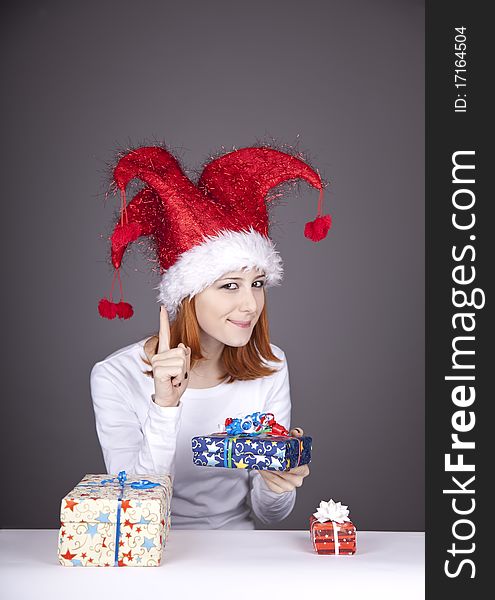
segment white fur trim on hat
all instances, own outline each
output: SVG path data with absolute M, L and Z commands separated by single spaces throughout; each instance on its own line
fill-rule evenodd
M 257 268 L 264 271 L 266 275 L 266 287 L 279 284 L 283 276 L 282 260 L 272 241 L 251 228 L 249 230 L 237 231 L 225 230 L 214 236 L 206 236 L 204 242 L 183 253 L 178 259 L 162 276 L 160 285 L 154 289 L 159 289 L 158 301 L 166 306 L 170 319 L 174 320 L 181 301 L 186 297 L 192 297 L 204 290 L 226 273 L 238 270 L 248 270 L 252 268 Z

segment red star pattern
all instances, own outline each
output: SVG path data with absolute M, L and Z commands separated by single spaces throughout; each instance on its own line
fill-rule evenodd
M 70 561 L 71 560 L 78 554 L 72 554 L 68 549 L 66 553 L 61 555 L 62 557 L 63 558 Z
M 93 562 L 93 558 L 91 556 L 88 560 L 88 563 L 92 563 Z
M 61 532 L 61 536 L 64 537 L 66 532 L 64 531 L 66 530 L 62 530 Z
M 70 500 L 66 500 L 66 504 L 65 509 L 70 508 L 73 512 L 74 506 L 75 506 L 79 503 L 73 500 L 69 499 Z
M 128 500 L 123 500 L 121 506 L 122 510 L 125 512 L 128 508 L 132 508 L 131 504 L 129 503 L 132 501 Z
M 119 560 L 118 562 L 118 566 L 121 567 L 128 566 L 122 561 L 124 560 Z
M 133 559 L 132 554 L 132 550 L 131 550 L 127 553 L 123 553 L 123 557 L 125 557 L 130 561 L 134 560 Z
M 104 563 L 106 564 L 103 566 L 108 567 L 111 565 L 109 563 Z
M 141 532 L 141 528 L 139 527 L 137 527 L 136 532 L 139 533 Z
M 128 520 L 125 520 L 124 526 L 127 526 L 131 528 L 132 529 L 135 524 L 131 522 L 127 519 Z
M 119 541 L 119 547 L 120 547 L 124 546 L 124 542 L 123 541 Z
M 129 532 L 127 532 L 126 535 L 127 538 L 129 538 L 133 535 Z
M 67 536 L 68 540 L 73 540 L 73 534 L 72 536 L 71 534 Z
M 165 522 L 162 518 L 161 523 L 163 527 L 165 524 Z
M 61 520 L 60 525 L 62 527 L 64 527 L 64 524 Z
M 81 556 L 82 558 L 86 558 L 87 554 L 86 556 L 86 553 L 82 553 Z

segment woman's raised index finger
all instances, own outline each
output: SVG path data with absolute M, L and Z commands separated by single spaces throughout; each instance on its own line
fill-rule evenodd
M 160 307 L 160 318 L 159 339 L 158 348 L 157 352 L 160 353 L 170 349 L 170 328 L 167 310 L 162 304 Z

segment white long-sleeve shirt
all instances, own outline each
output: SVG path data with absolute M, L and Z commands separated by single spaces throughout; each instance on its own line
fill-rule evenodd
M 207 389 L 186 389 L 177 407 L 161 407 L 153 402 L 154 380 L 142 372 L 150 369 L 140 358 L 145 358 L 144 339 L 118 350 L 93 366 L 90 380 L 97 432 L 108 474 L 115 474 L 122 470 L 135 474 L 170 474 L 173 478 L 173 495 L 171 507 L 172 527 L 183 529 L 254 529 L 254 523 L 250 508 L 263 523 L 277 522 L 288 516 L 294 507 L 296 494 L 295 490 L 279 494 L 271 491 L 257 471 L 195 466 L 192 461 L 191 437 L 222 431 L 226 417 L 241 417 L 257 411 L 273 413 L 277 421 L 289 429 L 291 405 L 288 368 L 284 351 L 271 343 L 272 352 L 284 362 L 268 362 L 278 371 L 272 375 L 254 380 L 220 384 Z

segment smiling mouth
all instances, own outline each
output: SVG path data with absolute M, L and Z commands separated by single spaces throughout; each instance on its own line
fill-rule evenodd
M 239 321 L 227 320 L 230 322 L 234 325 L 235 325 L 242 328 L 249 328 L 251 321 Z

